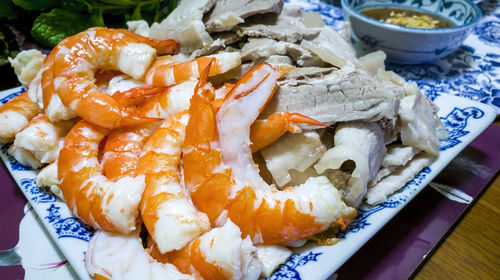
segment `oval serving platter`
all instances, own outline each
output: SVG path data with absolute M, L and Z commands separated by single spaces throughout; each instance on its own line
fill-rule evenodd
M 269 279 L 326 279 L 344 263 L 426 186 L 444 167 L 494 120 L 500 108 L 493 97 L 481 83 L 470 85 L 470 96 L 466 93 L 462 93 L 466 98 L 449 95 L 443 92 L 456 94 L 451 86 L 459 86 L 460 82 L 447 83 L 445 69 L 441 64 L 449 64 L 450 68 L 457 60 L 477 56 L 477 62 L 484 70 L 481 74 L 473 68 L 461 72 L 463 79 L 475 74 L 479 83 L 486 75 L 495 76 L 499 69 L 482 65 L 495 63 L 496 56 L 491 54 L 481 55 L 474 48 L 467 46 L 457 52 L 457 58 L 447 58 L 422 66 L 423 72 L 414 66 L 388 65 L 388 68 L 407 78 L 415 79 L 426 94 L 440 109 L 438 114 L 451 137 L 441 142 L 441 155 L 433 164 L 425 168 L 400 190 L 391 196 L 384 203 L 371 207 L 363 204 L 352 224 L 337 235 L 341 240 L 333 246 L 320 246 L 309 244 L 295 250 L 294 255 L 284 264 L 279 267 Z M 80 279 L 91 279 L 84 268 L 84 257 L 87 244 L 93 233 L 92 229 L 73 217 L 66 205 L 52 194 L 38 187 L 35 181 L 37 171 L 31 170 L 20 164 L 7 154 L 8 143 L 0 147 L 1 151 L 0 155 L 5 165 L 32 206 L 50 235 L 69 262 Z M 285 2 L 301 5 L 305 11 L 318 11 L 326 23 L 338 30 L 342 29 L 343 17 L 341 9 L 320 1 L 310 0 L 290 0 Z M 21 87 L 0 92 L 0 102 L 4 103 L 22 92 Z M 471 98 L 475 91 L 481 91 L 483 98 Z M 484 103 L 469 100 L 474 99 Z

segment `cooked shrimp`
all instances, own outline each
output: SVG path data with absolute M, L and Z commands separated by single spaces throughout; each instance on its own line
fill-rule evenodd
M 193 95 L 197 80 L 193 80 L 191 81 L 185 81 L 173 86 L 167 88 L 154 86 L 145 86 L 133 88 L 125 92 L 118 92 L 112 95 L 113 97 L 121 102 L 125 106 L 136 104 L 137 108 L 134 114 L 137 116 L 152 118 L 167 119 L 171 116 L 177 113 L 188 109 L 192 95 Z
M 35 82 L 30 85 L 30 89 L 34 87 L 37 94 L 31 99 L 36 98 L 38 103 L 41 103 L 45 114 L 51 121 L 55 121 L 71 119 L 77 117 L 76 113 L 68 107 L 63 104 L 59 96 L 56 92 L 54 86 L 54 63 L 56 54 L 59 52 L 61 45 L 57 45 L 46 58 L 41 70 L 40 85 Z
M 226 72 L 241 65 L 241 58 L 239 52 L 225 52 L 221 53 L 197 58 L 193 60 L 182 62 L 176 62 L 168 58 L 163 59 L 158 62 L 153 64 L 148 71 L 145 79 L 148 84 L 160 86 L 170 86 L 186 80 L 198 79 L 203 70 L 212 62 L 209 75 L 212 76 Z
M 97 279 L 242 279 L 257 279 L 261 269 L 261 265 L 253 255 L 255 248 L 249 239 L 242 239 L 238 227 L 228 220 L 223 227 L 215 228 L 199 237 L 179 251 L 175 251 L 168 254 L 160 256 L 164 263 L 157 261 L 143 248 L 142 241 L 139 236 L 139 231 L 135 231 L 127 235 L 119 235 L 102 231 L 96 232 L 90 242 L 85 258 L 86 270 Z
M 185 147 L 182 159 L 185 183 L 190 192 L 192 200 L 196 207 L 207 214 L 212 224 L 219 225 L 229 218 L 240 228 L 244 236 L 250 236 L 254 244 L 260 243 L 273 244 L 291 240 L 297 240 L 325 230 L 336 223 L 345 226 L 354 213 L 354 209 L 346 206 L 341 199 L 341 193 L 324 177 L 311 178 L 302 185 L 295 188 L 290 188 L 280 191 L 264 182 L 252 158 L 249 139 L 250 127 L 273 94 L 280 73 L 268 65 L 261 64 L 250 71 L 236 84 L 215 116 L 210 102 L 214 95 L 204 87 L 207 77 L 203 76 L 192 100 L 189 111 L 191 116 L 186 131 Z
M 327 125 L 298 113 L 277 112 L 265 119 L 255 121 L 250 128 L 250 140 L 252 144 L 250 147 L 253 153 L 269 145 L 277 140 L 281 136 L 287 132 L 294 133 L 299 133 L 303 130 L 296 124 L 301 123 L 318 126 L 327 126 Z
M 47 163 L 51 163 L 57 160 L 62 140 L 67 133 L 76 122 L 75 119 L 66 121 L 52 122 L 43 114 L 40 114 L 35 117 L 20 131 L 16 134 L 14 142 L 9 149 L 9 153 L 15 157 L 19 162 L 34 169 L 36 169 Z
M 60 187 L 69 209 L 78 217 L 86 223 L 97 229 L 122 233 L 128 233 L 134 230 L 139 219 L 138 206 L 145 187 L 144 176 L 126 176 L 114 181 L 110 180 L 103 175 L 103 169 L 98 160 L 99 145 L 103 138 L 108 134 L 109 130 L 97 127 L 85 121 L 80 121 L 71 130 L 65 138 L 63 147 L 60 152 L 58 162 L 58 177 L 61 182 Z
M 138 118 L 132 115 L 112 97 L 100 91 L 94 83 L 94 72 L 98 69 L 107 69 L 118 70 L 137 79 L 142 78 L 154 59 L 156 52 L 171 52 L 177 49 L 177 43 L 171 40 L 159 41 L 146 38 L 124 30 L 100 28 L 92 28 L 88 30 L 67 38 L 60 43 L 56 49 L 53 58 L 53 87 L 63 104 L 72 110 L 83 119 L 93 124 L 110 129 L 121 127 L 128 127 L 148 123 L 153 120 L 145 118 Z M 49 95 L 52 90 L 49 85 Z
M 113 180 L 122 177 L 129 176 L 134 177 L 136 174 L 136 169 L 139 158 L 145 143 L 151 134 L 155 131 L 159 124 L 154 123 L 154 124 L 147 125 L 135 128 L 129 128 L 114 130 L 107 137 L 102 152 L 102 157 L 101 162 L 104 174 L 107 178 Z
M 23 127 L 25 127 L 32 118 L 39 114 L 40 109 L 28 96 L 28 92 L 26 91 L 13 98 L 4 104 L 0 108 L 0 143 L 6 143 L 11 142 L 14 138 L 15 134 L 19 132 Z
M 204 232 L 210 230 L 210 224 L 206 215 L 195 208 L 184 192 L 184 187 L 182 183 L 179 167 L 184 140 L 185 129 L 189 116 L 186 112 L 181 112 L 164 121 L 154 134 L 150 137 L 145 146 L 137 166 L 137 173 L 146 175 L 146 187 L 140 206 L 141 216 L 148 231 L 162 253 L 180 249 Z
M 103 231 L 96 231 L 89 243 L 88 249 L 85 255 L 85 266 L 88 273 L 98 280 L 109 279 L 142 279 L 146 280 L 159 279 L 173 279 L 194 280 L 194 276 L 180 273 L 174 265 L 170 264 L 164 264 L 154 260 L 144 249 L 142 245 L 142 241 L 139 235 L 139 229 L 126 235 L 111 233 Z
M 191 242 L 180 250 L 162 254 L 158 250 L 154 243 L 148 238 L 148 245 L 152 257 L 161 262 L 174 264 L 178 268 L 180 272 L 193 275 L 198 279 L 258 279 L 262 269 L 262 264 L 255 256 L 255 248 L 249 238 L 241 239 L 241 232 L 237 226 L 228 218 L 222 227 L 212 229 Z

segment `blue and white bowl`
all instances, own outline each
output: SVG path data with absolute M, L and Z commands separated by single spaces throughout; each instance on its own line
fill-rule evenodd
M 480 10 L 471 0 L 341 0 L 345 18 L 351 22 L 352 33 L 354 38 L 367 50 L 381 50 L 386 53 L 389 61 L 405 64 L 416 64 L 432 60 L 446 55 L 459 47 L 472 30 L 473 26 L 478 22 L 482 15 Z M 428 29 L 405 27 L 382 22 L 364 15 L 360 11 L 371 8 L 402 8 L 415 10 L 433 14 L 452 22 L 455 26 L 450 28 Z

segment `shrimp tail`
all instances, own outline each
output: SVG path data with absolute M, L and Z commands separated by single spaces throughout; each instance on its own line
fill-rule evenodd
M 299 113 L 285 113 L 291 124 L 299 123 L 302 124 L 307 124 L 315 126 L 326 127 L 332 128 L 332 127 L 325 124 L 312 118 L 303 115 Z M 294 129 L 289 127 L 288 131 L 292 133 L 296 133 Z
M 211 67 L 214 62 L 214 59 L 212 59 L 208 61 L 208 62 L 204 68 L 204 69 L 201 75 L 198 83 L 195 88 L 195 93 L 196 93 L 203 87 L 208 83 L 208 79 Z M 206 90 L 202 92 L 204 93 L 208 93 Z M 213 98 L 216 96 L 212 97 Z
M 119 91 L 113 94 L 113 98 L 117 100 L 123 106 L 130 106 L 139 104 L 143 102 L 147 98 L 153 95 L 158 94 L 163 92 L 168 89 L 165 87 L 161 87 L 149 85 L 145 85 L 143 86 L 135 87 L 125 91 Z
M 296 124 L 307 124 L 315 126 L 328 127 L 329 126 L 311 118 L 298 113 L 278 112 L 273 114 L 266 119 L 262 120 L 256 120 L 252 125 L 250 131 L 250 139 L 252 143 L 251 148 L 252 152 L 255 152 L 269 145 L 277 140 L 288 131 L 291 133 L 299 133 L 303 130 Z
M 165 40 L 160 40 L 154 39 L 147 37 L 142 36 L 131 31 L 124 29 L 113 29 L 117 32 L 125 34 L 130 37 L 131 37 L 140 42 L 145 43 L 149 45 L 155 49 L 159 55 L 170 54 L 175 54 L 179 49 L 179 43 L 176 41 L 171 39 Z M 102 29 L 106 29 L 101 27 L 94 27 L 93 30 Z

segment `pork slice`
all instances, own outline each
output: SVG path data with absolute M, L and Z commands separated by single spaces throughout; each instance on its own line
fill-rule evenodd
M 315 54 L 324 61 L 336 67 L 342 67 L 349 63 L 360 65 L 360 64 L 356 57 L 356 52 L 350 43 L 349 43 L 338 33 L 330 27 L 324 26 L 325 27 L 310 29 L 311 30 L 316 30 L 320 33 L 315 37 L 305 38 L 300 44 L 301 46 Z
M 395 172 L 403 166 L 404 166 L 417 155 L 421 151 L 413 147 L 408 146 L 404 146 L 400 144 L 395 144 L 387 146 L 387 151 L 383 158 L 381 166 L 376 175 L 371 180 L 368 184 L 368 189 L 374 186 L 381 180 Z
M 190 54 L 190 59 L 194 59 L 199 57 L 213 54 L 225 48 L 230 45 L 239 41 L 241 39 L 235 33 L 229 32 L 224 32 L 213 35 L 213 39 L 214 41 L 210 44 L 194 51 Z
M 386 151 L 383 138 L 384 133 L 377 123 L 363 122 L 347 122 L 338 125 L 334 138 L 334 147 L 328 150 L 314 167 L 319 174 L 323 174 L 327 170 L 341 170 L 344 165 L 350 162 L 354 163 L 354 168 L 348 181 L 343 197 L 344 201 L 349 205 L 355 207 L 359 206 L 367 190 L 367 184 L 375 176 L 381 165 L 383 156 Z
M 248 19 L 245 23 L 235 27 L 236 33 L 240 36 L 257 37 L 261 37 L 275 39 L 279 41 L 284 41 L 292 43 L 299 43 L 304 39 L 312 39 L 318 35 L 320 31 L 319 29 L 315 29 L 307 28 L 303 22 L 301 17 L 289 16 L 285 14 L 278 15 L 271 15 L 255 16 Z
M 332 73 L 333 71 L 337 71 L 339 69 L 335 68 L 313 67 L 298 67 L 288 73 L 285 77 L 288 79 L 302 80 L 312 78 L 319 78 Z
M 299 80 L 294 78 L 286 79 L 279 82 L 279 89 L 262 114 L 267 116 L 275 112 L 297 112 L 329 125 L 337 122 L 358 120 L 375 121 L 385 118 L 390 119 L 395 119 L 399 105 L 399 101 L 403 94 L 402 88 L 391 83 L 374 78 L 365 71 L 351 66 L 346 66 L 337 71 L 333 71 L 325 76 L 309 78 Z
M 297 65 L 305 67 L 310 66 L 324 66 L 325 64 L 323 61 L 304 48 L 297 44 L 283 41 L 277 41 L 273 39 L 265 38 L 250 38 L 248 42 L 241 48 L 242 58 L 245 61 L 252 61 L 263 60 L 269 57 L 277 55 L 284 55 L 290 57 Z
M 205 26 L 202 20 L 204 13 L 208 12 L 212 7 L 216 4 L 217 0 L 183 0 L 172 13 L 160 23 L 153 23 L 149 31 L 149 35 L 151 38 L 163 40 L 164 39 L 173 39 L 179 42 L 183 53 L 190 53 L 197 49 L 210 45 L 213 41 L 213 39 L 205 29 Z
M 235 26 L 240 23 L 244 22 L 244 19 L 250 16 L 258 14 L 272 13 L 277 14 L 281 13 L 283 6 L 283 0 L 249 0 L 245 1 L 237 0 L 219 0 L 211 11 L 206 16 L 207 19 L 205 23 L 206 29 L 209 33 L 232 30 L 231 29 Z
M 376 184 L 376 185 L 369 189 L 366 195 L 366 202 L 371 205 L 374 205 L 382 202 L 386 200 L 389 195 L 395 192 L 401 188 L 425 167 L 432 163 L 433 159 L 428 155 L 430 154 L 421 153 L 412 160 L 405 165 L 400 167 L 392 174 L 386 177 Z
M 270 56 L 264 60 L 264 62 L 273 65 L 292 65 L 293 63 L 292 59 L 290 57 L 281 55 L 272 55 Z
M 312 59 L 312 56 L 310 52 L 296 44 L 285 42 L 279 42 L 275 40 L 267 38 L 251 38 L 248 43 L 244 44 L 241 50 L 242 60 L 256 60 L 269 57 L 273 55 L 286 55 L 290 57 L 297 62 L 304 61 Z
M 401 101 L 400 109 L 398 113 L 400 118 L 400 124 L 398 128 L 400 132 L 401 141 L 405 145 L 414 147 L 424 151 L 433 156 L 439 156 L 439 141 L 436 130 L 436 124 L 434 112 L 434 106 L 430 100 L 418 91 L 418 94 L 406 96 Z

